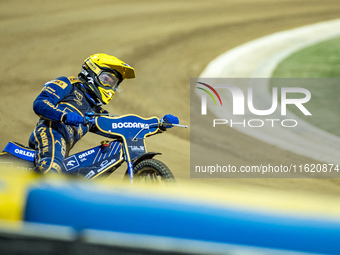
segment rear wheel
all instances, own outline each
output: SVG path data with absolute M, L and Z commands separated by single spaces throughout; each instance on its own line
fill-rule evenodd
M 134 176 L 133 178 L 134 182 L 149 184 L 158 184 L 171 183 L 175 182 L 175 179 L 172 173 L 168 167 L 162 162 L 158 160 L 154 159 L 145 159 L 140 162 L 135 166 L 134 167 Z M 126 174 L 127 174 L 128 177 L 128 171 Z

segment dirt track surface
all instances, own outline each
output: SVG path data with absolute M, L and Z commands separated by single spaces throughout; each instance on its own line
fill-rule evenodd
M 4 148 L 8 141 L 12 140 L 26 144 L 29 136 L 38 119 L 32 109 L 32 103 L 45 82 L 60 76 L 77 75 L 85 58 L 94 53 L 103 52 L 117 56 L 131 65 L 136 69 L 136 79 L 123 82 L 123 89 L 106 108 L 109 112 L 119 114 L 135 113 L 144 116 L 156 115 L 160 117 L 169 112 L 178 116 L 183 124 L 190 124 L 190 103 L 189 86 L 191 77 L 197 77 L 211 60 L 226 51 L 245 42 L 276 32 L 330 19 L 339 18 L 340 2 L 335 0 L 297 0 L 283 1 L 257 0 L 227 1 L 223 0 L 203 1 L 196 0 L 186 1 L 133 0 L 127 1 L 71 1 L 55 2 L 39 0 L 25 1 L 14 1 L 8 0 L 1 2 L 0 30 L 1 34 L 0 48 L 1 52 L 1 93 L 0 108 L 1 124 L 0 147 Z M 334 179 L 190 179 L 189 167 L 190 161 L 190 134 L 188 130 L 174 128 L 164 134 L 155 136 L 149 139 L 148 151 L 159 151 L 163 153 L 162 159 L 172 170 L 178 181 L 211 185 L 263 188 L 269 191 L 276 190 L 284 190 L 290 192 L 305 192 L 307 198 L 317 192 L 329 196 L 340 195 L 340 182 Z M 265 159 L 273 162 L 304 161 L 308 160 L 265 144 L 230 129 L 228 137 L 225 141 L 229 149 L 222 154 L 247 165 L 254 159 Z M 79 151 L 98 144 L 102 139 L 96 135 L 90 134 L 77 144 L 74 150 Z

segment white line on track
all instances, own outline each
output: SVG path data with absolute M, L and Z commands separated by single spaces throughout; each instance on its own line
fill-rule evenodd
M 200 78 L 266 78 L 270 77 L 275 68 L 284 58 L 301 49 L 335 37 L 340 36 L 340 19 L 328 21 L 314 24 L 269 35 L 244 44 L 224 53 L 209 63 L 205 70 L 201 73 Z M 286 119 L 297 119 L 299 124 L 298 127 L 292 128 L 277 127 L 273 128 L 245 128 L 239 125 L 234 126 L 238 130 L 265 142 L 307 157 L 330 163 L 339 164 L 340 138 L 315 127 L 299 118 L 291 113 L 287 113 Z M 263 102 L 271 102 L 272 99 L 269 93 L 268 84 L 261 82 L 256 89 L 256 94 L 254 98 L 262 98 Z M 231 118 L 236 121 L 241 121 L 241 118 L 235 118 L 230 110 L 225 108 L 223 112 L 215 110 L 212 103 L 209 108 L 215 114 L 217 118 Z M 231 100 L 230 95 L 222 93 L 223 100 Z M 242 119 L 248 118 L 243 116 Z M 283 117 L 278 115 L 275 117 Z

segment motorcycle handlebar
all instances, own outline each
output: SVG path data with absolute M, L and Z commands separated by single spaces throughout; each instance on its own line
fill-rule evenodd
M 95 119 L 93 118 L 91 118 L 87 116 L 85 116 L 84 119 L 83 123 L 84 125 L 91 124 L 95 124 Z
M 186 125 L 175 124 L 166 122 L 165 123 L 163 119 L 160 119 L 160 126 L 164 127 L 165 128 L 169 128 L 175 126 L 175 127 L 179 127 L 188 128 L 188 126 Z

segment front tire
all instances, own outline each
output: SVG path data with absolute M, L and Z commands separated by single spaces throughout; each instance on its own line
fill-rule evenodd
M 135 166 L 134 167 L 134 182 L 149 184 L 175 183 L 175 179 L 172 173 L 168 167 L 162 162 L 156 159 L 145 159 L 140 162 Z

